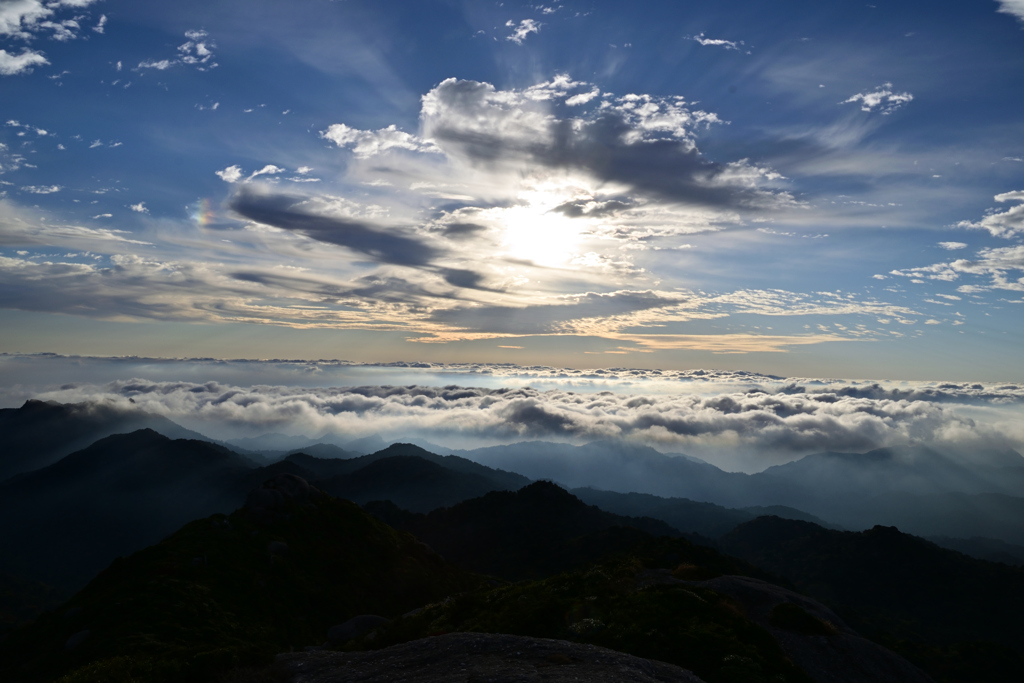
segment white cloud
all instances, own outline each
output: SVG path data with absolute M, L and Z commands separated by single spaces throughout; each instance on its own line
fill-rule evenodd
M 1008 247 L 981 249 L 975 259 L 959 259 L 951 262 L 935 264 L 930 266 L 891 271 L 893 275 L 919 279 L 923 278 L 934 280 L 951 282 L 959 280 L 963 275 L 990 276 L 990 283 L 985 286 L 969 284 L 957 288 L 962 293 L 975 293 L 990 290 L 1024 291 L 1024 244 Z M 1020 272 L 1021 276 L 1013 275 Z
M 307 166 L 301 166 L 294 171 L 300 175 L 305 175 L 311 172 L 314 168 Z
M 52 194 L 60 191 L 62 187 L 58 185 L 42 186 L 31 186 L 24 186 L 21 188 L 23 191 L 35 194 Z
M 7 201 L 0 199 L 0 246 L 38 246 L 42 245 L 76 249 L 101 251 L 115 247 L 125 247 L 131 245 L 143 246 L 149 243 L 131 239 L 130 234 L 120 230 L 96 229 L 73 225 L 44 223 Z
M 860 93 L 845 100 L 842 104 L 860 102 L 862 111 L 879 111 L 886 116 L 914 99 L 913 95 L 908 92 L 898 93 L 892 90 L 893 84 L 887 82 L 873 91 Z
M 691 38 L 703 46 L 718 46 L 733 50 L 739 50 L 737 42 L 720 39 L 705 38 L 705 34 L 703 32 L 698 35 Z
M 162 60 L 146 60 L 139 63 L 137 68 L 148 69 L 165 70 L 177 63 L 170 60 L 164 59 Z
M 998 12 L 1012 15 L 1022 22 L 1024 22 L 1024 0 L 997 0 L 1000 6 Z
M 505 39 L 513 42 L 521 46 L 530 33 L 538 33 L 542 24 L 532 19 L 524 19 L 517 26 L 512 20 L 506 21 L 506 26 L 513 29 L 513 33 Z
M 0 49 L 0 75 L 7 76 L 29 73 L 32 71 L 33 67 L 51 64 L 41 52 L 33 51 L 25 47 L 20 54 L 8 53 L 6 50 Z
M 211 381 L 203 383 L 121 379 L 104 384 L 73 385 L 43 393 L 39 398 L 61 401 L 107 400 L 126 404 L 130 397 L 137 408 L 159 414 L 204 431 L 221 430 L 227 424 L 238 433 L 258 434 L 273 431 L 319 435 L 422 435 L 431 440 L 467 439 L 490 444 L 535 439 L 554 439 L 578 443 L 617 438 L 701 455 L 723 450 L 756 454 L 755 466 L 819 451 L 857 452 L 909 443 L 926 443 L 940 446 L 1019 445 L 1020 435 L 1005 428 L 1000 404 L 1019 405 L 1024 398 L 1018 386 L 999 389 L 954 385 L 890 388 L 875 384 L 854 384 L 825 380 L 783 383 L 750 375 L 735 379 L 753 392 L 723 385 L 715 392 L 646 393 L 642 384 L 625 392 L 580 393 L 561 388 L 545 391 L 515 384 L 497 389 L 455 385 L 437 387 L 414 383 L 320 388 L 263 384 L 249 387 Z M 530 368 L 494 368 L 525 380 Z M 715 381 L 715 371 L 698 371 L 692 382 Z M 972 406 L 971 417 L 960 414 L 966 406 Z
M 576 106 L 588 103 L 593 99 L 601 94 L 599 88 L 595 87 L 589 92 L 580 94 L 569 97 L 565 100 L 565 104 L 569 106 Z
M 965 228 L 982 229 L 986 230 L 995 237 L 1010 238 L 1024 235 L 1024 191 L 1015 191 L 997 195 L 993 198 L 998 202 L 1022 202 L 1001 213 L 991 212 L 978 222 L 964 221 L 958 223 L 958 227 Z
M 958 242 L 954 242 L 949 241 L 945 242 L 939 242 L 938 246 L 946 250 L 958 250 L 966 248 L 968 246 L 966 243 Z
M 144 202 L 140 202 L 136 204 L 129 205 L 129 208 L 134 212 L 148 214 L 150 210 L 146 207 Z
M 271 164 L 267 164 L 261 169 L 254 172 L 249 176 L 249 180 L 261 175 L 273 175 L 280 174 L 286 170 Z
M 319 132 L 321 137 L 333 142 L 340 147 L 351 148 L 356 156 L 360 158 L 366 158 L 392 150 L 404 150 L 427 153 L 439 151 L 433 143 L 397 129 L 394 125 L 375 131 L 368 131 L 352 128 L 344 124 L 332 124 L 324 131 Z
M 239 165 L 232 165 L 224 169 L 215 172 L 217 176 L 227 183 L 234 183 L 240 180 L 243 173 Z
M 100 16 L 98 23 L 91 29 L 97 33 L 102 34 L 105 32 L 105 28 L 107 21 L 107 17 L 105 14 Z
M 193 66 L 200 71 L 205 71 L 217 67 L 213 50 L 216 46 L 214 42 L 209 39 L 207 32 L 200 30 L 185 31 L 185 36 L 188 40 L 177 48 L 177 56 L 173 58 L 167 58 L 159 60 L 145 60 L 139 63 L 137 69 L 148 69 L 165 70 L 178 65 L 186 65 Z
M 30 31 L 35 30 L 39 21 L 53 14 L 53 9 L 46 6 L 39 0 L 8 0 L 0 4 L 0 34 L 25 39 L 32 37 Z

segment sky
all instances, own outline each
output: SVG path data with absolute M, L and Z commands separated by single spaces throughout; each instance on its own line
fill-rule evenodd
M 745 371 L 773 376 L 1004 383 L 1024 380 L 1024 1 L 899 2 L 696 0 L 538 4 L 481 2 L 241 1 L 0 0 L 0 353 L 161 358 L 341 359 L 356 363 L 513 364 L 524 367 Z

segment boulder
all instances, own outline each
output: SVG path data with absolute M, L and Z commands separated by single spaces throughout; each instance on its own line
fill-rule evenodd
M 90 630 L 86 629 L 78 632 L 69 637 L 65 644 L 65 649 L 70 651 L 75 649 L 87 640 L 91 634 Z
M 295 683 L 382 683 L 400 680 L 409 683 L 448 683 L 452 681 L 469 681 L 566 683 L 584 681 L 591 683 L 703 683 L 693 672 L 674 665 L 641 658 L 595 646 L 564 641 L 499 634 L 455 633 L 413 641 L 371 652 L 316 652 L 278 654 L 275 665 L 283 680 Z
M 366 633 L 390 622 L 389 620 L 383 617 L 375 615 L 361 615 L 352 618 L 342 624 L 333 626 L 328 631 L 327 638 L 329 643 L 333 645 L 341 644 Z

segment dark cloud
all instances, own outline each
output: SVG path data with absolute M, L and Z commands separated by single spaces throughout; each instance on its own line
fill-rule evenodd
M 717 122 L 717 117 L 688 109 L 679 102 L 634 96 L 603 101 L 590 115 L 580 116 L 578 111 L 564 105 L 566 91 L 539 104 L 515 92 L 498 92 L 489 84 L 448 78 L 424 98 L 424 134 L 448 154 L 464 158 L 474 165 L 499 167 L 510 162 L 585 172 L 602 181 L 622 184 L 639 193 L 667 202 L 722 209 L 756 209 L 791 201 L 790 196 L 758 189 L 765 179 L 779 177 L 744 161 L 724 165 L 704 158 L 693 142 L 692 133 L 702 123 Z
M 416 267 L 431 266 L 435 260 L 443 255 L 441 251 L 419 239 L 395 229 L 389 229 L 363 221 L 313 213 L 301 207 L 308 198 L 290 195 L 259 192 L 243 186 L 230 200 L 230 208 L 241 216 L 262 224 L 297 233 L 321 242 L 337 245 L 365 255 L 380 263 Z
M 591 200 L 573 200 L 562 204 L 551 210 L 571 218 L 586 216 L 593 217 L 600 217 L 611 216 L 635 206 L 635 202 L 628 200 L 610 200 L 598 202 Z
M 472 223 L 459 222 L 457 223 L 450 223 L 442 226 L 440 232 L 446 237 L 453 239 L 463 239 L 470 238 L 487 231 L 487 227 Z

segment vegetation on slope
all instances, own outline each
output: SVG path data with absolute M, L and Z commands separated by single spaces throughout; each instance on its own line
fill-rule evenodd
M 499 633 L 559 639 L 592 644 L 685 667 L 710 683 L 774 683 L 810 681 L 806 674 L 793 665 L 770 634 L 745 617 L 738 603 L 713 591 L 662 578 L 705 578 L 718 574 L 710 564 L 726 568 L 732 560 L 681 539 L 648 539 L 630 551 L 585 569 L 544 579 L 470 592 L 398 620 L 370 637 L 351 643 L 347 649 L 373 649 L 431 635 L 461 631 Z
M 452 567 L 418 541 L 381 523 L 350 502 L 335 499 L 314 490 L 287 498 L 298 489 L 284 474 L 268 487 L 285 493 L 269 497 L 271 503 L 250 500 L 242 510 L 192 522 L 162 542 L 111 565 L 56 613 L 49 613 L 0 643 L 0 679 L 7 681 L 49 681 L 65 674 L 64 683 L 96 681 L 205 681 L 234 666 L 265 663 L 276 653 L 323 642 L 328 628 L 359 614 L 372 613 L 390 617 L 477 585 L 478 579 Z
M 862 634 L 902 653 L 941 681 L 1018 680 L 1024 667 L 1024 579 L 1024 568 L 977 560 L 891 528 L 879 526 L 861 533 L 828 530 L 806 522 L 763 517 L 738 527 L 720 540 L 723 550 L 788 579 L 799 590 L 826 603 Z

